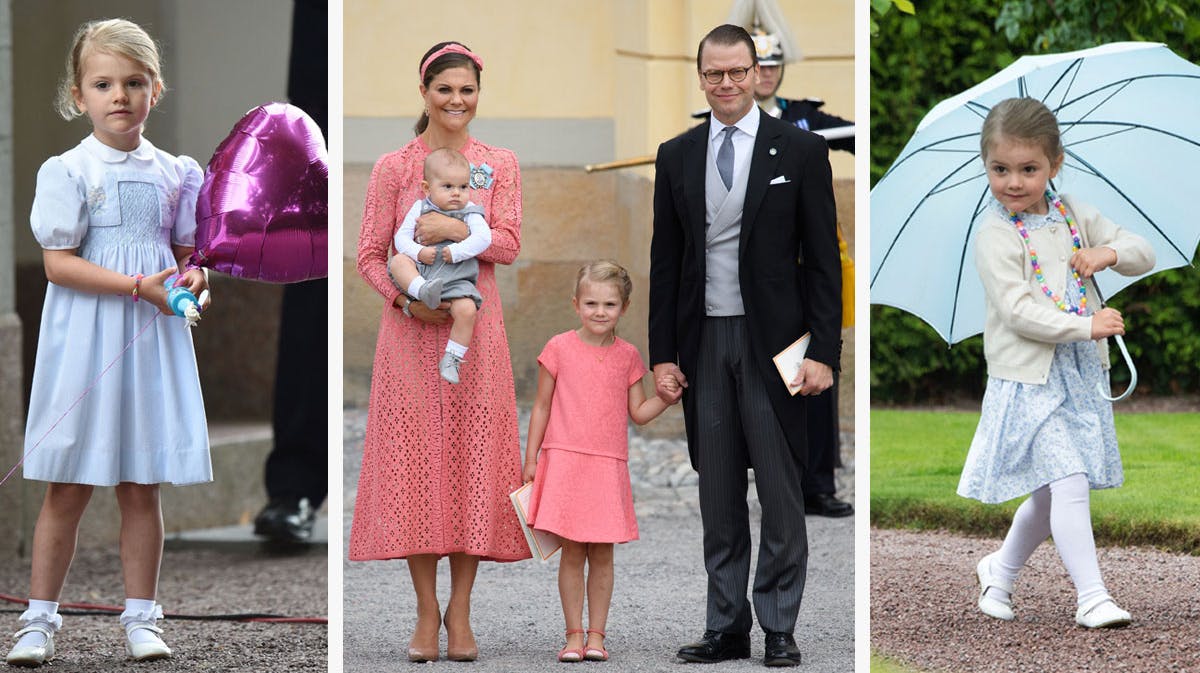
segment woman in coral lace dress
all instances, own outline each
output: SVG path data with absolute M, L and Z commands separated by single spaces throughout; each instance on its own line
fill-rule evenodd
M 511 151 L 486 145 L 468 135 L 478 100 L 482 60 L 458 42 L 436 44 L 420 61 L 421 88 L 426 110 L 417 126 L 417 137 L 397 151 L 384 155 L 375 165 L 368 188 L 356 263 L 362 277 L 387 300 L 382 316 L 374 362 L 363 461 L 350 539 L 350 560 L 407 559 L 416 595 L 418 619 L 408 652 L 410 661 L 436 661 L 441 623 L 446 625 L 449 659 L 470 661 L 479 653 L 469 624 L 470 594 L 479 560 L 514 561 L 531 557 L 507 495 L 522 483 L 512 370 L 493 264 L 512 264 L 520 249 L 521 187 L 517 158 Z M 406 296 L 389 278 L 387 264 L 392 239 L 409 205 L 420 198 L 424 158 L 435 148 L 450 147 L 464 154 L 471 163 L 471 201 L 483 208 L 492 232 L 492 245 L 479 256 L 478 288 L 483 297 L 470 350 L 461 368 L 461 385 L 451 385 L 439 378 L 437 365 L 450 330 L 448 310 L 432 310 Z M 424 245 L 463 240 L 470 231 L 462 221 L 432 211 L 419 218 L 415 238 Z M 451 596 L 443 617 L 435 590 L 437 564 L 442 555 L 450 558 Z

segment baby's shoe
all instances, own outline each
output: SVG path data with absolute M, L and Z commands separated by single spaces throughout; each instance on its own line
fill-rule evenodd
M 439 365 L 439 372 L 442 378 L 452 384 L 456 384 L 460 383 L 459 368 L 464 359 L 448 351 L 444 353 Z
M 13 666 L 30 667 L 38 667 L 53 657 L 55 652 L 53 641 L 54 634 L 61 628 L 61 615 L 31 608 L 23 613 L 19 618 L 25 625 L 13 635 L 16 643 L 6 657 L 6 663 Z
M 1075 619 L 1078 625 L 1088 628 L 1109 628 L 1127 626 L 1131 621 L 1131 614 L 1120 608 L 1111 597 L 1105 595 L 1088 602 L 1077 610 Z
M 985 614 L 991 617 L 1007 621 L 1016 618 L 1011 606 L 1011 600 L 1005 600 L 988 594 L 988 588 L 998 589 L 1011 596 L 1013 589 L 1012 583 L 1001 579 L 993 575 L 991 571 L 991 562 L 996 553 L 992 553 L 982 558 L 977 566 L 977 575 L 980 586 L 980 596 L 978 602 L 979 609 Z
M 418 292 L 418 299 L 424 303 L 429 309 L 437 309 L 441 302 L 441 294 L 444 282 L 443 279 L 428 280 L 423 284 Z
M 164 630 L 156 626 L 156 621 L 163 618 L 162 607 L 150 600 L 127 600 L 125 610 L 120 617 L 120 622 L 126 633 L 126 649 L 128 656 L 137 661 L 148 661 L 172 657 L 172 652 L 159 636 Z M 130 602 L 136 602 L 137 606 L 131 606 Z

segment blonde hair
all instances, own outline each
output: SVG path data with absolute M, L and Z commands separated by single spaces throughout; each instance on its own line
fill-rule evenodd
M 981 156 L 986 161 L 987 155 L 998 136 L 1005 136 L 1019 141 L 1040 145 L 1052 163 L 1056 162 L 1064 153 L 1058 122 L 1053 113 L 1039 100 L 1032 98 L 1009 98 L 1000 102 L 990 110 L 983 124 L 980 135 Z
M 623 305 L 628 305 L 632 291 L 632 282 L 627 270 L 612 260 L 596 260 L 585 265 L 578 271 L 574 294 L 577 299 L 583 281 L 594 283 L 611 283 L 617 287 Z
M 154 40 L 139 25 L 124 19 L 109 19 L 86 22 L 76 31 L 66 61 L 65 75 L 58 88 L 55 101 L 55 110 L 68 121 L 82 114 L 76 105 L 73 91 L 81 88 L 83 62 L 88 55 L 97 52 L 127 57 L 145 68 L 150 73 L 152 90 L 157 88 L 159 100 L 165 87 L 161 74 L 159 49 Z
M 470 172 L 470 161 L 460 152 L 451 148 L 439 148 L 431 152 L 423 162 L 423 177 L 428 182 L 432 182 L 431 175 L 436 170 L 457 166 Z

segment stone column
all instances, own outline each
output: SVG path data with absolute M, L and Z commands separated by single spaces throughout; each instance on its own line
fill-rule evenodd
M 14 244 L 12 100 L 14 93 L 12 85 L 12 23 L 10 0 L 0 0 L 0 479 L 21 456 L 23 423 L 21 347 L 21 324 L 15 309 Z M 0 512 L 6 513 L 0 540 L 0 558 L 16 555 L 26 546 L 25 527 L 19 524 L 26 517 L 21 500 L 23 481 L 18 474 L 0 489 Z

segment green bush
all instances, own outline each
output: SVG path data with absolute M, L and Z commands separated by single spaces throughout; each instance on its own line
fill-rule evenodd
M 1011 63 L 1021 54 L 1066 51 L 1119 40 L 1162 41 L 1183 57 L 1196 63 L 1200 54 L 1200 1 L 1170 2 L 1163 0 L 1132 0 L 1122 3 L 1097 3 L 1081 0 L 1011 0 L 1003 2 L 933 0 L 916 4 L 915 16 L 896 11 L 874 16 L 879 29 L 871 42 L 871 183 L 876 183 L 899 153 L 921 119 L 933 105 L 972 86 Z M 1139 394 L 1200 392 L 1200 273 L 1188 268 L 1156 274 L 1121 292 L 1110 304 L 1124 313 L 1129 333 L 1126 341 L 1139 372 Z M 871 400 L 888 403 L 943 402 L 981 395 L 985 378 L 981 338 L 975 337 L 949 348 L 931 328 L 915 317 L 890 307 L 871 307 Z M 1116 364 L 1112 376 L 1114 389 L 1122 390 L 1129 377 L 1123 364 Z M 1185 197 L 1184 176 L 1179 176 L 1181 199 Z M 1111 348 L 1114 362 L 1121 360 L 1116 347 Z

